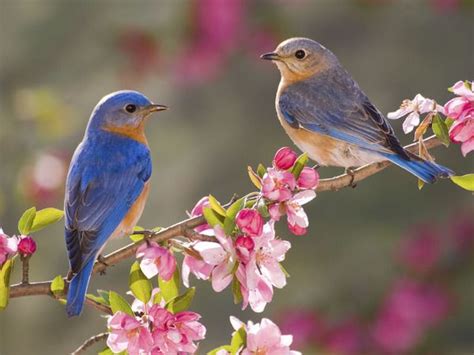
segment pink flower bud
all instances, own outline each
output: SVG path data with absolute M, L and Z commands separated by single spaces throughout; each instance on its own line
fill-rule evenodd
M 315 189 L 317 186 L 319 182 L 319 173 L 313 168 L 308 167 L 304 167 L 297 181 L 297 184 L 299 188 L 306 189 Z
M 23 236 L 19 237 L 21 238 L 18 245 L 18 251 L 23 257 L 27 257 L 33 255 L 35 252 L 37 248 L 36 243 L 32 237 L 28 236 Z
M 297 155 L 291 148 L 287 147 L 281 147 L 276 153 L 273 160 L 273 164 L 276 168 L 284 170 L 291 168 L 294 164 L 298 156 Z
M 237 215 L 236 220 L 237 225 L 243 233 L 253 237 L 262 235 L 264 221 L 258 211 L 254 209 L 250 209 L 246 208 L 241 210 Z
M 307 230 L 307 228 L 299 226 L 298 224 L 293 225 L 289 224 L 288 223 L 288 227 L 290 231 L 290 232 L 297 236 L 300 236 L 306 234 Z
M 236 240 L 236 245 L 237 247 L 241 247 L 247 249 L 248 251 L 252 251 L 254 248 L 255 244 L 251 237 L 249 237 L 241 235 L 242 236 L 238 236 Z

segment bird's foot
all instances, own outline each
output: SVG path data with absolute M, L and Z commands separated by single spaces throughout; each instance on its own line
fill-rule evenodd
M 71 281 L 74 276 L 74 272 L 71 270 L 69 270 L 67 275 L 66 278 L 66 279 L 68 282 Z
M 106 267 L 98 273 L 101 275 L 105 275 L 106 273 L 106 268 L 110 266 L 105 260 L 105 258 L 104 256 L 100 254 L 97 258 L 97 262 L 98 262 Z
M 351 177 L 351 179 L 348 185 L 349 186 L 353 188 L 354 188 L 358 185 L 355 183 L 354 184 L 355 174 L 356 167 L 348 167 L 345 169 L 345 173 Z

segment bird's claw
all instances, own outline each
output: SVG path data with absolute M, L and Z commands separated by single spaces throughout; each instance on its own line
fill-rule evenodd
M 355 176 L 355 172 L 356 168 L 354 167 L 349 167 L 345 169 L 345 173 L 351 177 L 351 179 L 348 185 L 349 186 L 352 188 L 354 188 L 358 185 L 355 183 L 354 184 Z
M 101 275 L 105 275 L 106 273 L 106 268 L 110 266 L 105 260 L 104 256 L 103 255 L 99 255 L 97 258 L 97 262 L 98 262 L 106 267 L 98 273 Z

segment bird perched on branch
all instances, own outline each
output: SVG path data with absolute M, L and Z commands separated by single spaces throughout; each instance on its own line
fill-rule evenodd
M 342 66 L 335 55 L 329 50 L 317 42 L 306 38 L 292 38 L 280 43 L 274 52 L 263 54 L 261 58 L 275 63 L 281 74 L 281 78 L 276 97 L 276 108 L 279 119 L 286 132 L 297 146 L 320 165 L 344 167 L 350 172 L 354 168 L 369 163 L 388 160 L 411 173 L 427 183 L 434 183 L 438 177 L 447 177 L 453 174 L 451 170 L 435 163 L 421 158 L 405 150 L 401 145 L 384 115 L 375 107 L 346 70 Z
M 68 289 L 66 310 L 69 316 L 79 315 L 82 310 L 88 285 L 95 261 L 100 254 L 108 239 L 130 234 L 142 214 L 149 191 L 149 181 L 152 171 L 150 153 L 144 131 L 144 124 L 153 112 L 167 110 L 166 106 L 154 104 L 141 93 L 133 91 L 119 91 L 103 97 L 92 112 L 83 140 L 76 149 L 70 165 L 66 184 L 65 203 L 65 237 L 69 260 L 71 281 Z

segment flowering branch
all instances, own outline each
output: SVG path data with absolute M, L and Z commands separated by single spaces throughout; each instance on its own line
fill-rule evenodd
M 137 234 L 142 234 L 146 236 L 146 240 L 160 243 L 178 237 L 185 237 L 192 241 L 215 241 L 214 237 L 207 236 L 194 231 L 195 228 L 206 223 L 206 219 L 202 216 L 198 216 L 184 220 L 164 229 L 157 231 L 147 230 L 134 232 Z M 344 174 L 331 178 L 320 180 L 316 191 L 320 192 L 325 191 L 336 191 L 345 187 L 349 187 L 353 183 L 359 182 L 391 165 L 389 161 L 385 161 L 366 165 L 354 170 L 353 175 L 348 174 Z M 103 257 L 100 262 L 96 262 L 94 268 L 94 273 L 99 273 L 104 272 L 107 267 L 115 265 L 124 260 L 135 256 L 138 248 L 145 243 L 145 241 L 137 243 L 132 243 L 121 248 Z M 48 295 L 54 297 L 50 289 L 51 281 L 44 281 L 25 284 L 25 283 L 13 284 L 10 289 L 10 298 L 39 295 Z M 433 148 L 442 144 L 440 140 L 434 136 L 425 139 L 424 143 L 427 149 Z M 86 303 L 102 312 L 110 314 L 110 308 L 104 306 L 87 298 Z M 418 147 L 418 143 L 413 143 L 404 148 L 415 153 Z M 229 206 L 236 199 L 234 197 L 225 207 Z
M 108 334 L 107 332 L 104 332 L 91 337 L 85 341 L 82 345 L 73 352 L 72 351 L 71 355 L 77 355 L 84 352 L 85 351 L 91 346 L 98 342 L 105 340 L 107 338 Z

